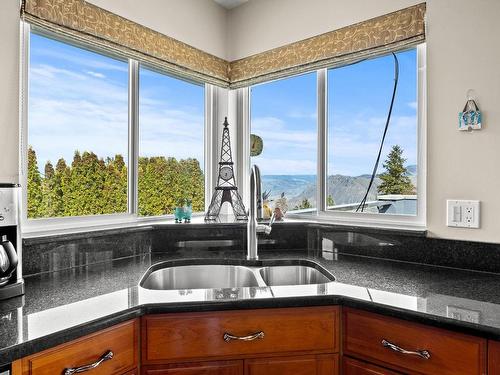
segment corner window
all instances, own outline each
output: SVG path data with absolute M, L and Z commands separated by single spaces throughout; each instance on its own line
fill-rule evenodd
M 424 102 L 425 44 L 414 48 L 365 60 L 342 67 L 327 69 L 256 85 L 251 87 L 250 148 L 254 152 L 253 142 L 262 140 L 263 150 L 259 156 L 252 156 L 250 160 L 261 168 L 264 192 L 269 193 L 270 204 L 283 193 L 288 198 L 289 214 L 296 217 L 306 214 L 330 221 L 377 223 L 395 225 L 408 222 L 420 227 L 425 221 L 424 187 L 425 181 L 423 140 L 425 132 L 420 104 Z M 389 117 L 397 70 L 397 87 Z
M 418 164 L 417 143 L 418 126 L 417 115 L 417 49 L 411 50 L 395 54 L 399 65 L 398 83 L 391 115 L 387 128 L 386 137 L 382 142 L 394 88 L 395 70 L 396 62 L 392 54 L 371 59 L 347 66 L 328 70 L 328 151 L 327 210 L 349 212 L 406 215 L 417 215 L 417 179 Z M 378 168 L 374 171 L 375 164 L 381 150 Z
M 71 227 L 70 223 L 115 222 L 135 220 L 136 216 L 147 217 L 173 215 L 176 206 L 191 204 L 194 213 L 204 211 L 205 176 L 204 153 L 205 119 L 205 85 L 174 77 L 142 65 L 134 60 L 123 59 L 95 48 L 61 38 L 43 30 L 36 28 L 29 31 L 29 63 L 27 75 L 28 100 L 25 108 L 27 121 L 23 125 L 25 163 L 23 176 L 26 188 L 25 217 L 30 231 L 43 230 L 44 225 L 53 225 L 54 229 Z
M 258 165 L 261 171 L 264 199 L 271 207 L 283 194 L 287 199 L 289 212 L 310 212 L 315 210 L 316 204 L 317 156 L 317 127 L 316 72 L 306 74 L 257 85 L 251 88 L 251 132 L 254 138 L 251 143 L 259 143 L 262 139 L 262 152 L 257 156 L 251 157 L 251 163 Z M 253 149 L 259 148 L 257 144 L 251 145 Z

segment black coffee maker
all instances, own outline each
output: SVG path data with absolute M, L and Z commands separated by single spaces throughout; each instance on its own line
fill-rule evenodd
M 20 187 L 16 184 L 0 183 L 0 300 L 3 300 L 24 294 L 24 282 L 22 278 L 21 255 L 21 236 L 19 224 L 19 217 L 20 209 L 19 205 Z

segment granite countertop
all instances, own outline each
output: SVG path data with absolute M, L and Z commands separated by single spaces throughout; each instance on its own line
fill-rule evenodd
M 245 258 L 242 251 L 210 251 L 199 249 L 183 249 L 164 253 L 155 253 L 104 262 L 78 268 L 26 277 L 26 296 L 0 303 L 0 365 L 132 318 L 151 313 L 299 306 L 330 305 L 350 306 L 488 338 L 500 340 L 500 274 L 470 271 L 339 254 L 331 251 L 296 250 L 292 251 L 261 251 L 260 259 L 283 259 L 298 258 L 316 261 L 336 276 L 336 282 L 317 285 L 241 288 L 237 289 L 156 291 L 141 288 L 136 285 L 148 267 L 160 261 L 191 258 Z

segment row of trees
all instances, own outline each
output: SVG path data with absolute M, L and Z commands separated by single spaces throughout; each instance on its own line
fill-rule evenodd
M 75 152 L 72 162 L 69 166 L 63 158 L 59 159 L 55 168 L 49 160 L 44 167 L 44 174 L 40 173 L 35 150 L 31 146 L 28 151 L 28 218 L 34 218 L 109 214 L 127 212 L 127 191 L 128 171 L 123 156 L 118 154 L 113 158 L 100 158 L 93 152 Z M 140 215 L 156 215 L 171 214 L 177 205 L 187 199 L 191 200 L 194 212 L 204 210 L 204 176 L 197 159 L 180 159 L 160 157 L 140 157 L 138 168 L 138 202 Z

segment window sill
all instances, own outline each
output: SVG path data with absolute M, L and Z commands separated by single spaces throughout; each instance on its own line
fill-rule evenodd
M 420 233 L 424 234 L 428 231 L 425 224 L 417 221 L 417 217 L 405 216 L 388 215 L 382 218 L 378 215 L 362 214 L 346 215 L 342 214 L 327 212 L 329 213 L 319 213 L 314 212 L 305 214 L 287 214 L 288 221 L 305 221 L 311 223 L 330 225 L 334 226 L 389 230 L 393 231 L 411 233 Z M 359 217 L 361 215 L 364 217 Z
M 127 214 L 117 214 L 115 215 L 107 215 L 83 217 L 40 219 L 25 221 L 22 227 L 22 239 L 47 237 L 56 235 L 85 233 L 92 232 L 126 229 L 128 228 L 133 229 L 147 228 L 157 224 L 176 225 L 175 220 L 173 215 L 169 215 L 150 217 L 139 217 Z M 194 223 L 204 223 L 204 213 L 194 213 L 191 222 Z

